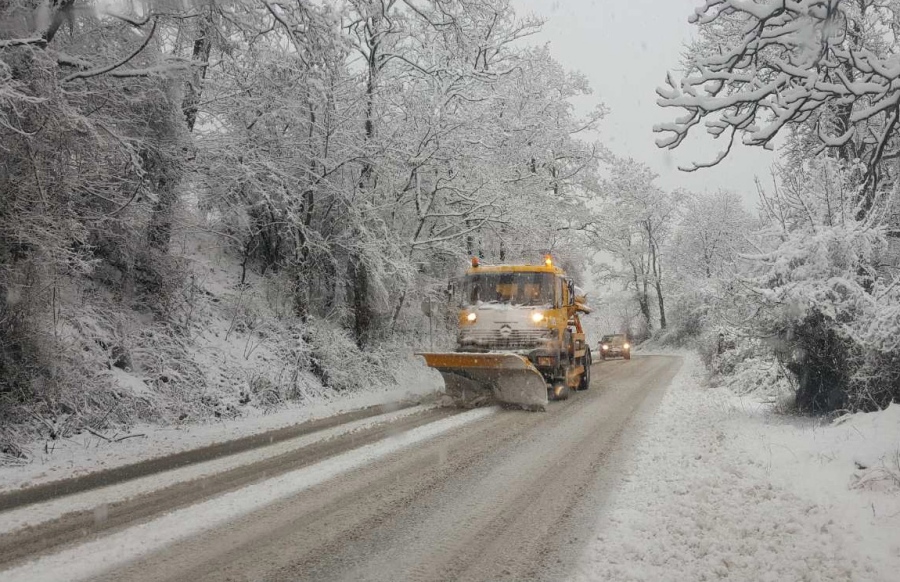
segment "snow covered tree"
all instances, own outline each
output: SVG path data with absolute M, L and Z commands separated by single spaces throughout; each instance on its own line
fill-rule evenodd
M 446 282 L 459 274 L 469 253 L 495 260 L 532 260 L 548 250 L 567 250 L 558 260 L 577 269 L 585 262 L 575 224 L 589 196 L 599 148 L 581 138 L 603 118 L 603 108 L 580 117 L 570 101 L 591 92 L 583 76 L 565 70 L 544 47 L 527 47 L 520 41 L 540 29 L 539 19 L 517 17 L 509 0 L 347 0 L 343 2 L 199 0 L 182 3 L 159 0 L 112 6 L 65 0 L 44 4 L 15 0 L 0 3 L 0 269 L 0 297 L 21 298 L 0 305 L 0 398 L 22 385 L 27 393 L 16 402 L 38 402 L 27 381 L 35 366 L 72 371 L 82 356 L 55 368 L 51 350 L 25 349 L 27 338 L 43 340 L 60 325 L 57 289 L 66 286 L 97 298 L 110 318 L 126 317 L 133 309 L 152 309 L 155 339 L 187 332 L 196 313 L 188 302 L 202 284 L 182 276 L 190 260 L 173 256 L 175 240 L 186 243 L 199 232 L 216 239 L 240 266 L 233 282 L 241 298 L 265 286 L 279 289 L 278 326 L 290 331 L 293 374 L 309 370 L 328 386 L 349 386 L 336 344 L 365 359 L 382 345 L 422 332 L 421 301 L 430 299 L 447 311 Z M 185 373 L 183 386 L 203 386 L 197 374 Z M 302 351 L 318 342 L 332 357 Z M 187 350 L 191 340 L 178 337 L 178 346 Z
M 898 350 L 884 334 L 900 328 L 895 294 L 896 260 L 891 258 L 889 237 L 900 231 L 892 210 L 896 205 L 900 116 L 897 59 L 900 5 L 896 0 L 799 0 L 794 2 L 709 0 L 691 16 L 701 33 L 685 57 L 682 78 L 670 74 L 665 87 L 658 90 L 660 106 L 684 110 L 677 120 L 657 126 L 659 147 L 678 148 L 699 124 L 715 138 L 726 139 L 727 145 L 716 158 L 682 168 L 691 171 L 717 164 L 729 154 L 735 141 L 773 149 L 779 135 L 785 141 L 784 155 L 773 187 L 761 188 L 763 227 L 747 238 L 754 248 L 743 254 L 743 263 L 734 277 L 724 276 L 733 301 L 720 312 L 743 334 L 762 339 L 795 376 L 799 406 L 814 411 L 882 406 L 897 396 Z
M 744 267 L 741 257 L 752 249 L 748 236 L 757 228 L 758 223 L 743 206 L 741 199 L 736 193 L 724 189 L 717 192 L 701 193 L 683 192 L 679 212 L 666 248 L 669 259 L 671 309 L 670 332 L 664 340 L 680 344 L 694 340 L 719 323 L 715 320 L 721 315 L 721 303 L 734 293 L 733 288 Z
M 179 283 L 179 269 L 168 250 L 184 167 L 183 150 L 187 144 L 181 117 L 179 87 L 192 62 L 169 53 L 162 31 L 172 30 L 190 11 L 159 4 L 134 6 L 132 11 L 119 13 L 75 1 L 39 3 L 11 1 L 0 5 L 0 290 L 0 424 L 17 421 L 23 405 L 30 405 L 32 416 L 79 415 L 88 423 L 105 406 L 110 423 L 127 413 L 111 407 L 117 396 L 98 378 L 100 371 L 87 366 L 87 351 L 118 352 L 120 362 L 126 362 L 120 345 L 77 345 L 69 340 L 81 324 L 88 297 L 103 296 L 122 310 L 126 305 L 149 312 L 153 320 L 166 321 Z
M 858 177 L 858 211 L 863 215 L 871 211 L 896 176 L 895 163 L 888 163 L 897 158 L 900 93 L 900 69 L 895 65 L 900 5 L 896 0 L 801 0 L 794 2 L 745 2 L 737 0 L 708 0 L 690 19 L 700 27 L 700 40 L 690 49 L 681 81 L 670 74 L 665 88 L 658 89 L 660 106 L 683 109 L 685 114 L 673 122 L 658 125 L 655 129 L 661 135 L 656 144 L 670 149 L 678 147 L 695 127 L 703 123 L 708 133 L 717 138 L 724 136 L 728 143 L 715 159 L 685 167 L 689 171 L 716 164 L 728 154 L 736 138 L 751 146 L 774 147 L 774 139 L 786 129 L 802 132 L 822 150 L 832 148 Z
M 251 267 L 293 273 L 297 314 L 336 317 L 346 323 L 361 344 L 397 328 L 404 310 L 447 284 L 468 254 L 538 256 L 566 233 L 559 229 L 585 196 L 580 182 L 594 170 L 597 148 L 579 140 L 579 134 L 596 126 L 604 110 L 581 119 L 573 113 L 570 98 L 590 92 L 582 76 L 566 72 L 544 49 L 523 48 L 516 42 L 539 29 L 540 21 L 516 18 L 507 0 L 455 0 L 451 2 L 360 2 L 332 6 L 274 4 L 239 15 L 245 28 L 219 27 L 233 56 L 210 67 L 204 82 L 207 105 L 199 107 L 197 120 L 216 120 L 195 133 L 207 185 L 205 203 L 223 212 L 223 226 Z M 525 233 L 538 243 L 515 249 Z M 529 207 L 549 209 L 536 215 Z
M 655 183 L 656 176 L 648 167 L 633 160 L 609 156 L 609 177 L 598 186 L 601 199 L 592 209 L 590 221 L 583 227 L 589 234 L 595 249 L 610 254 L 614 260 L 599 265 L 597 271 L 601 280 L 618 283 L 633 293 L 649 330 L 653 330 L 654 310 L 659 314 L 659 328 L 666 329 L 667 323 L 664 287 L 665 271 L 663 261 L 667 242 L 677 215 L 680 193 L 665 193 Z
M 678 268 L 678 276 L 688 279 L 723 277 L 735 274 L 739 254 L 747 251 L 746 235 L 754 225 L 754 219 L 744 207 L 740 197 L 734 191 L 720 190 L 716 192 L 701 193 L 685 193 L 682 198 L 679 219 L 670 242 L 673 268 Z

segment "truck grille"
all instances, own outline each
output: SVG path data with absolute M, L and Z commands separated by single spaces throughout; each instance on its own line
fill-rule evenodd
M 552 331 L 548 330 L 534 329 L 536 330 L 510 330 L 506 335 L 497 330 L 467 330 L 459 335 L 459 345 L 464 346 L 475 346 L 496 349 L 524 349 L 538 346 L 551 337 Z

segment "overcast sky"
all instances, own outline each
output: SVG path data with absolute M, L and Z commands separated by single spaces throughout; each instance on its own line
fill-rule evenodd
M 753 180 L 756 175 L 770 182 L 769 171 L 774 156 L 760 148 L 738 148 L 720 166 L 691 173 L 680 172 L 676 167 L 691 161 L 708 161 L 727 145 L 723 140 L 714 140 L 700 129 L 699 137 L 686 142 L 673 152 L 656 148 L 652 128 L 655 123 L 673 120 L 681 110 L 663 109 L 656 105 L 655 89 L 664 82 L 667 70 L 678 68 L 684 43 L 691 39 L 695 28 L 686 21 L 694 8 L 703 4 L 702 0 L 512 0 L 520 16 L 531 13 L 548 19 L 543 30 L 532 42 L 550 44 L 552 54 L 565 68 L 579 71 L 586 75 L 595 93 L 590 100 L 577 104 L 586 110 L 600 100 L 612 110 L 602 125 L 601 140 L 620 156 L 630 156 L 649 165 L 660 175 L 659 184 L 666 189 L 681 187 L 697 191 L 727 188 L 739 192 L 750 210 L 756 207 L 756 191 Z

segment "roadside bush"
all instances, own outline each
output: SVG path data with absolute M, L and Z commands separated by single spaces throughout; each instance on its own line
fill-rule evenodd
M 305 330 L 304 339 L 308 346 L 308 367 L 324 386 L 341 392 L 364 389 L 388 381 L 391 377 L 389 372 L 390 356 L 383 347 L 372 347 L 361 349 L 348 331 L 326 321 L 310 320 Z
M 668 327 L 660 331 L 655 339 L 661 345 L 680 347 L 687 347 L 699 344 L 708 326 L 708 317 L 710 309 L 710 298 L 703 291 L 692 291 L 676 298 L 670 305 Z
M 855 355 L 851 367 L 853 374 L 850 380 L 852 388 L 848 393 L 847 408 L 852 410 L 869 411 L 882 410 L 890 402 L 900 403 L 900 350 L 887 353 L 870 351 Z
M 780 355 L 786 366 L 797 379 L 796 403 L 800 410 L 815 413 L 829 412 L 846 408 L 849 396 L 855 388 L 851 382 L 851 372 L 850 363 L 854 346 L 852 342 L 840 334 L 831 321 L 819 312 L 812 312 L 794 326 L 788 329 L 785 335 L 785 340 L 791 351 Z
M 900 347 L 900 297 L 891 283 L 881 281 L 873 266 L 884 262 L 882 256 L 887 247 L 885 231 L 848 219 L 844 225 L 818 226 L 814 232 L 796 231 L 784 236 L 773 251 L 755 259 L 759 264 L 758 275 L 745 281 L 747 303 L 752 307 L 746 313 L 748 335 L 768 339 L 768 352 L 778 359 L 793 376 L 797 386 L 796 403 L 799 410 L 816 414 L 842 410 L 869 410 L 883 408 L 900 398 L 900 386 L 894 381 L 900 374 L 897 364 Z
M 790 373 L 775 355 L 771 344 L 755 338 L 735 338 L 726 332 L 723 339 L 719 338 L 719 330 L 714 330 L 703 335 L 699 342 L 699 349 L 702 360 L 715 379 L 723 385 L 739 395 L 752 395 L 781 403 L 789 396 L 796 392 L 796 384 L 791 377 Z

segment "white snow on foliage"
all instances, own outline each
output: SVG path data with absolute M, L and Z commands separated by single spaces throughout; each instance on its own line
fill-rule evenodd
M 759 402 L 734 397 L 728 390 L 703 387 L 700 360 L 690 354 L 637 447 L 631 469 L 597 521 L 596 534 L 576 570 L 573 580 L 742 580 L 767 581 L 895 580 L 900 567 L 900 405 L 895 405 L 882 412 L 854 415 L 824 426 L 814 421 L 777 416 Z

